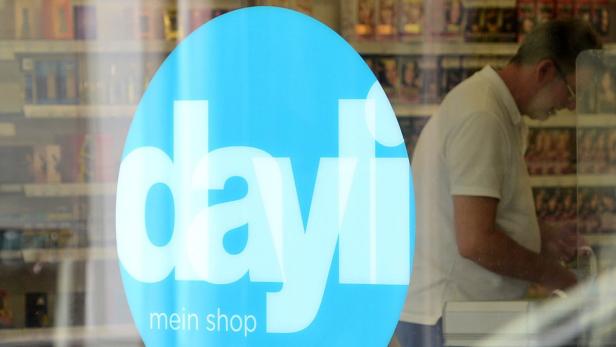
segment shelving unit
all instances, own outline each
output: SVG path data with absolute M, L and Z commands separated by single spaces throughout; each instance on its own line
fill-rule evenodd
M 51 54 L 90 54 L 113 53 L 164 53 L 171 52 L 178 42 L 160 40 L 158 41 L 132 40 L 119 41 L 117 40 L 91 40 L 87 41 L 65 40 L 5 40 L 0 42 L 0 60 L 13 60 L 22 55 L 42 54 L 46 55 Z
M 141 340 L 136 329 L 133 325 L 106 325 L 104 326 L 70 327 L 38 328 L 22 329 L 0 330 L 0 340 L 4 344 L 22 346 L 30 346 L 37 343 L 45 343 L 51 341 L 58 343 L 85 342 L 90 341 L 97 344 L 105 343 L 106 342 L 117 346 L 118 343 L 127 342 L 135 343 Z
M 561 175 L 555 176 L 545 175 L 537 176 L 531 176 L 531 186 L 535 188 L 538 187 L 575 187 L 578 183 L 579 178 L 575 175 Z
M 411 41 L 401 41 L 349 40 L 350 45 L 361 54 L 374 55 L 434 55 L 439 56 L 448 55 L 497 56 L 513 56 L 516 52 L 518 47 L 518 43 L 482 43 L 466 42 L 461 39 L 448 40 L 446 37 L 442 39 L 429 37 L 421 38 Z M 616 44 L 607 44 L 604 46 L 606 50 L 616 50 Z
M 68 261 L 81 262 L 99 260 L 110 260 L 117 259 L 116 249 L 112 247 L 102 248 L 104 247 L 90 247 L 86 248 L 37 249 L 7 250 L 0 251 L 0 261 L 7 261 L 20 262 L 26 264 L 38 262 L 57 263 L 64 261 Z
M 423 42 L 418 40 L 414 42 L 392 41 L 351 41 L 349 42 L 353 48 L 362 54 L 387 55 L 485 55 L 497 55 L 512 56 L 517 51 L 517 44 L 511 43 L 470 43 L 459 40 L 446 42 L 432 41 L 434 42 Z
M 422 104 L 400 103 L 394 103 L 393 107 L 395 114 L 399 117 L 430 117 L 438 110 L 439 104 Z
M 583 235 L 583 236 L 589 244 L 593 246 L 596 245 L 616 245 L 616 235 L 604 234 L 590 234 L 588 235 Z
M 552 176 L 548 175 L 536 176 L 531 176 L 531 185 L 534 187 L 574 187 L 578 186 L 585 187 L 612 187 L 616 186 L 616 175 L 602 174 L 597 174 L 595 175 L 560 175 Z
M 351 40 L 350 44 L 364 57 L 377 62 L 381 56 L 383 60 L 395 57 L 434 57 L 442 61 L 454 59 L 453 69 L 457 68 L 466 72 L 463 63 L 465 58 L 470 66 L 471 60 L 477 56 L 506 59 L 516 54 L 518 43 L 473 43 L 465 42 L 461 34 L 454 39 L 431 37 L 428 33 L 413 39 L 383 40 Z M 536 121 L 524 117 L 524 122 L 536 133 L 544 130 L 550 134 L 572 130 L 573 141 L 587 128 L 591 130 L 603 128 L 616 128 L 616 114 L 595 113 L 579 114 L 564 110 L 545 121 Z M 569 175 L 535 175 L 530 177 L 532 189 L 547 190 L 555 194 L 572 194 L 580 199 L 580 189 L 601 190 L 609 190 L 616 187 L 616 174 L 571 174 Z M 394 111 L 402 124 L 410 124 L 411 129 L 416 129 L 416 124 L 422 124 L 421 120 L 433 115 L 438 111 L 439 104 L 413 103 L 404 103 L 398 102 L 393 104 Z M 607 234 L 590 234 L 584 236 L 593 247 L 601 247 L 607 245 L 616 245 L 616 235 Z M 409 130 L 410 137 L 406 138 L 407 134 L 403 131 L 406 140 L 415 142 L 420 134 Z M 616 45 L 611 43 L 603 46 L 606 51 L 616 51 Z M 406 60 L 398 59 L 398 74 L 403 75 L 404 71 L 400 66 Z M 407 149 L 411 150 L 416 145 L 407 143 Z M 408 117 L 418 121 L 407 122 Z M 459 59 L 460 65 L 456 66 L 455 59 Z M 577 157 L 577 147 L 572 155 Z M 443 97 L 446 91 L 441 91 L 440 97 Z M 555 165 L 550 168 L 557 172 L 561 169 L 554 169 Z M 444 63 L 442 72 L 446 69 Z M 377 77 L 382 78 L 376 71 Z M 606 168 L 603 172 L 610 172 Z M 420 81 L 420 87 L 424 81 Z
M 23 193 L 24 196 L 29 197 L 61 197 L 80 196 L 103 195 L 111 195 L 115 194 L 116 188 L 116 183 L 61 183 L 37 184 L 33 183 L 31 184 L 0 184 L 0 193 Z
M 136 110 L 136 106 L 130 105 L 24 105 L 23 110 L 24 116 L 27 118 L 34 118 L 38 119 L 45 118 L 126 118 L 131 118 Z

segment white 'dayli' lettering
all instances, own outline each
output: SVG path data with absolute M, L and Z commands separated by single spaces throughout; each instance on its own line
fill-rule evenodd
M 119 258 L 124 268 L 134 279 L 146 283 L 162 282 L 175 268 L 175 279 L 179 281 L 204 281 L 214 284 L 230 284 L 248 274 L 252 282 L 282 282 L 282 290 L 266 294 L 266 332 L 289 333 L 304 330 L 314 319 L 320 307 L 337 241 L 339 249 L 339 282 L 345 284 L 378 284 L 407 285 L 409 278 L 409 226 L 410 170 L 407 158 L 376 158 L 375 148 L 380 136 L 377 128 L 375 100 L 339 100 L 339 158 L 320 158 L 307 224 L 304 228 L 290 158 L 273 157 L 265 151 L 250 147 L 229 147 L 208 151 L 208 102 L 204 100 L 176 101 L 174 105 L 174 160 L 158 148 L 144 147 L 133 150 L 123 160 L 119 173 L 116 212 L 117 241 Z M 176 216 L 172 235 L 167 245 L 157 246 L 150 241 L 146 227 L 146 201 L 149 190 L 156 184 L 165 184 L 172 193 Z M 207 206 L 208 190 L 222 189 L 230 177 L 242 177 L 247 183 L 248 193 L 238 200 Z M 248 225 L 248 242 L 240 254 L 228 254 L 223 245 L 224 233 L 243 225 Z M 385 145 L 396 146 L 403 143 L 398 131 L 392 142 L 390 133 Z

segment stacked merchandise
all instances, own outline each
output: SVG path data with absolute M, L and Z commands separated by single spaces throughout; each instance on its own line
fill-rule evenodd
M 72 57 L 64 57 L 60 58 L 42 58 L 35 61 L 28 59 L 24 59 L 22 66 L 24 72 L 25 84 L 25 99 L 26 103 L 37 104 L 75 104 L 79 102 L 78 86 L 79 76 L 79 66 L 76 58 Z
M 468 42 L 516 42 L 517 25 L 516 8 L 508 1 L 467 1 L 466 21 L 464 38 Z
M 612 57 L 605 57 L 604 62 L 605 69 L 595 81 L 594 79 L 590 85 L 583 85 L 577 99 L 578 103 L 577 107 L 583 115 L 602 114 L 616 114 L 616 60 Z M 585 61 L 591 58 L 587 56 L 581 59 Z
M 297 11 L 301 12 L 310 16 L 313 15 L 314 9 L 314 0 L 257 0 L 257 5 L 262 6 L 275 6 L 288 8 Z
M 576 134 L 574 128 L 531 128 L 529 134 L 528 145 L 525 158 L 527 163 L 528 170 L 531 175 L 564 175 L 576 173 Z
M 578 199 L 577 192 L 575 187 L 540 187 L 533 190 L 536 212 L 540 225 L 544 225 L 549 224 L 551 227 L 562 230 L 568 227 L 575 229 L 578 212 Z
M 579 143 L 578 152 L 578 173 L 583 174 L 616 174 L 616 128 L 580 128 L 578 131 L 578 139 Z
M 63 228 L 23 229 L 9 228 L 7 229 L 0 229 L 0 250 L 7 251 L 7 250 L 16 251 L 35 249 L 62 249 L 79 247 L 84 245 L 84 241 L 76 231 L 71 229 Z
M 536 25 L 555 18 L 570 18 L 574 16 L 588 21 L 604 39 L 608 39 L 610 28 L 610 5 L 609 0 L 430 0 L 355 0 L 341 2 L 343 16 L 342 33 L 346 38 L 356 40 L 375 40 L 421 41 L 449 39 L 472 42 L 510 42 L 521 41 Z
M 89 133 L 85 134 L 77 134 L 57 135 L 54 142 L 46 144 L 4 146 L 0 148 L 0 153 L 5 154 L 4 158 L 10 158 L 14 165 L 7 166 L 0 174 L 0 184 L 57 183 L 110 182 L 115 180 L 121 154 L 121 144 L 114 139 L 114 134 L 108 133 Z
M 40 291 L 32 292 L 27 292 L 20 298 L 16 293 L 11 293 L 8 289 L 0 288 L 0 330 L 20 327 L 33 328 L 40 328 L 54 326 L 54 318 L 64 318 L 69 320 L 61 323 L 70 326 L 82 326 L 85 321 L 84 311 L 79 309 L 85 306 L 85 292 L 65 292 L 55 295 Z M 54 307 L 57 302 L 62 302 L 63 310 L 67 313 L 66 317 L 55 317 Z M 17 321 L 18 317 L 23 318 L 23 321 Z M 14 296 L 17 300 L 11 300 Z M 22 305 L 14 305 L 19 302 Z
M 26 315 L 25 322 L 25 327 L 47 327 L 51 325 L 50 322 L 49 308 L 48 297 L 47 293 L 39 292 L 29 292 L 31 293 L 26 293 L 25 300 L 26 303 L 25 308 Z
M 264 6 L 274 6 L 287 8 L 295 10 L 303 13 L 309 15 L 313 15 L 314 5 L 314 0 L 257 0 L 257 5 Z
M 353 39 L 376 39 L 410 41 L 428 39 L 432 37 L 439 37 L 462 38 L 464 23 L 464 7 L 461 0 L 437 0 L 428 2 L 423 0 L 355 0 L 341 2 L 341 11 L 345 14 L 342 25 L 343 36 Z
M 95 5 L 80 1 L 66 0 L 1 0 L 0 7 L 4 21 L 0 26 L 0 38 L 8 39 L 15 38 L 20 39 L 77 40 L 109 39 L 114 40 L 146 39 L 175 41 L 181 39 L 209 20 L 230 10 L 229 8 L 221 8 L 205 5 L 195 5 L 179 11 L 177 6 L 160 2 L 149 2 L 138 5 L 127 3 Z
M 590 23 L 601 37 L 607 41 L 610 29 L 610 7 L 609 1 L 605 0 L 517 0 L 518 37 L 518 41 L 523 40 L 524 36 L 533 29 L 536 25 L 555 18 L 564 19 L 575 17 L 582 19 Z
M 22 243 L 22 236 L 21 229 L 15 228 L 2 228 L 0 231 L 0 252 L 7 254 L 14 254 L 21 251 Z M 3 267 L 12 266 L 18 266 L 22 264 L 22 260 L 16 257 L 4 256 L 0 258 L 0 263 Z
M 23 269 L 24 265 L 31 264 L 35 265 L 31 268 L 36 274 L 40 272 L 43 267 L 54 266 L 57 258 L 63 254 L 68 250 L 79 250 L 79 248 L 87 246 L 89 241 L 86 233 L 76 228 L 46 228 L 0 228 L 0 252 L 4 253 L 0 259 L 0 265 L 4 269 Z
M 459 83 L 485 66 L 490 65 L 497 69 L 506 65 L 508 58 L 500 56 L 421 56 L 407 55 L 401 56 L 381 55 L 367 55 L 363 58 L 372 70 L 384 89 L 390 100 L 395 103 L 426 104 L 432 104 L 440 102 L 444 96 Z
M 105 104 L 119 105 L 126 104 L 136 104 L 162 59 L 159 55 L 149 55 L 142 58 L 135 56 L 119 56 L 111 60 L 101 60 L 97 66 L 98 73 L 88 70 L 87 59 L 71 56 L 63 56 L 24 58 L 21 65 L 25 81 L 25 104 L 96 104 L 100 105 Z
M 616 189 L 612 187 L 585 187 L 579 189 L 579 232 L 586 234 L 612 234 L 616 233 Z
M 6 329 L 13 328 L 14 326 L 13 313 L 9 304 L 9 296 L 6 290 L 0 288 L 0 329 Z

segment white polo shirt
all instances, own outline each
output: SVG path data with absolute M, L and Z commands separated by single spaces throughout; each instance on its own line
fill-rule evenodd
M 528 283 L 491 272 L 471 261 L 460 256 L 457 248 L 453 215 L 453 195 L 485 196 L 499 199 L 496 217 L 496 226 L 525 248 L 539 253 L 540 247 L 540 237 L 529 178 L 523 154 L 523 133 L 524 125 L 519 111 L 510 92 L 498 74 L 489 65 L 453 89 L 445 98 L 436 114 L 431 118 L 422 132 L 415 151 L 412 164 L 416 202 L 416 243 L 412 277 L 404 309 L 401 316 L 402 321 L 433 325 L 441 317 L 445 301 L 507 300 L 522 298 L 526 291 Z

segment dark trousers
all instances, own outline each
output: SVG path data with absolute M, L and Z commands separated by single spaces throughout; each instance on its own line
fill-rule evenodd
M 444 340 L 442 326 L 442 319 L 439 319 L 435 325 L 424 325 L 399 321 L 395 331 L 395 335 L 401 347 L 440 347 L 444 346 Z

